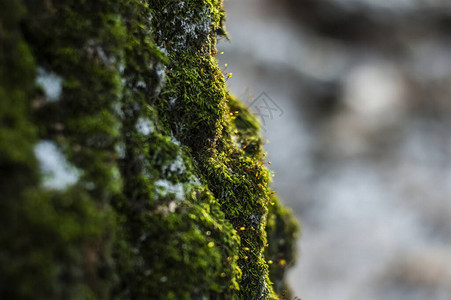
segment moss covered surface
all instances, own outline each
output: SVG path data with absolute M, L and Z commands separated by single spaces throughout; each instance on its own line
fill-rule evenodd
M 283 279 L 285 268 L 292 263 L 297 226 L 290 212 L 284 208 L 269 187 L 270 175 L 265 166 L 258 123 L 243 104 L 228 94 L 215 57 L 217 35 L 224 35 L 224 12 L 220 1 L 208 0 L 177 1 L 173 0 L 142 1 L 138 0 L 36 1 L 3 0 L 0 4 L 0 181 L 1 195 L 0 225 L 0 295 L 0 299 L 274 299 L 285 290 Z M 51 164 L 42 157 L 42 148 L 58 163 Z

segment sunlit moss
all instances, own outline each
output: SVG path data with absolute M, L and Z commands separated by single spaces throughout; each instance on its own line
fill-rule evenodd
M 228 94 L 216 58 L 216 37 L 224 34 L 224 12 L 220 1 L 196 0 L 187 2 L 167 0 L 152 1 L 128 0 L 59 1 L 26 2 L 23 6 L 12 0 L 4 0 L 0 5 L 0 123 L 0 162 L 2 196 L 1 225 L 9 230 L 1 233 L 0 267 L 0 298 L 11 299 L 277 299 L 271 281 L 280 282 L 280 273 L 269 272 L 265 246 L 284 238 L 293 246 L 296 226 L 288 211 L 268 209 L 275 199 L 270 198 L 269 173 L 265 166 L 258 123 L 243 104 Z M 77 169 L 77 180 L 57 190 L 44 186 L 32 148 L 43 140 L 52 142 L 64 158 Z M 49 94 L 36 77 L 41 69 L 59 78 L 58 100 Z M 283 257 L 285 267 L 293 261 L 292 248 Z M 276 262 L 273 252 L 269 252 L 270 259 Z

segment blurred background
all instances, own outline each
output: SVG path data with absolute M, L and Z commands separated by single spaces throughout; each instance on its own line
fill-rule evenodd
M 225 53 L 218 56 L 225 72 L 234 73 L 227 82 L 231 90 L 251 107 L 262 117 L 263 133 L 268 142 L 265 147 L 275 175 L 273 185 L 285 203 L 291 206 L 303 224 L 303 235 L 299 243 L 300 259 L 288 275 L 294 295 L 304 300 L 343 299 L 414 300 L 418 299 L 451 300 L 451 2 L 436 0 L 225 0 L 227 27 L 232 41 L 222 40 L 217 48 Z

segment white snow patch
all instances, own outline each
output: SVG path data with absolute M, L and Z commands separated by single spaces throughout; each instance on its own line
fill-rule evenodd
M 165 65 L 164 65 L 160 63 L 158 64 L 157 64 L 155 68 L 157 76 L 158 76 L 159 82 L 160 84 L 164 84 L 165 80 Z
M 175 104 L 177 99 L 176 97 L 170 97 L 169 99 L 169 103 L 171 107 L 174 107 Z
M 125 64 L 122 62 L 121 62 L 118 67 L 118 71 L 119 69 L 120 74 L 124 74 L 125 68 Z
M 175 184 L 165 179 L 160 179 L 156 181 L 155 182 L 155 186 L 156 186 L 159 193 L 164 196 L 168 194 L 169 193 L 175 194 L 175 200 L 183 200 L 184 198 L 184 190 L 183 183 L 177 183 Z
M 145 82 L 141 80 L 137 82 L 136 86 L 140 88 L 146 88 L 147 86 Z
M 166 48 L 162 47 L 159 47 L 157 48 L 167 56 L 169 56 L 169 53 Z
M 44 175 L 44 178 L 42 184 L 45 188 L 59 190 L 63 190 L 69 186 L 75 184 L 78 180 L 81 172 L 69 163 L 55 144 L 50 141 L 42 141 L 35 145 L 34 150 L 35 155 L 39 162 L 41 171 Z
M 135 126 L 136 130 L 146 136 L 153 132 L 154 132 L 154 126 L 150 120 L 142 117 L 139 117 L 137 121 Z
M 156 95 L 160 94 L 160 93 L 162 89 L 165 85 L 166 81 L 166 74 L 165 69 L 166 71 L 166 67 L 165 65 L 161 63 L 158 63 L 154 65 L 154 70 L 158 80 L 157 84 L 155 88 L 155 93 Z
M 186 167 L 182 156 L 181 155 L 181 151 L 178 151 L 176 158 L 172 161 L 164 164 L 163 168 L 163 172 L 167 172 L 167 171 L 181 175 L 182 174 L 186 171 Z M 173 136 L 171 136 L 171 142 L 176 145 L 181 149 L 181 143 Z
M 120 142 L 115 144 L 114 148 L 117 154 L 120 159 L 124 159 L 125 157 L 125 143 Z
M 38 75 L 36 79 L 36 83 L 40 85 L 43 89 L 48 101 L 53 102 L 58 101 L 61 95 L 62 91 L 62 86 L 63 78 L 52 72 L 49 72 L 42 68 L 38 68 Z
M 184 164 L 183 159 L 180 154 L 176 157 L 176 159 L 166 168 L 170 171 L 174 173 L 182 174 L 186 169 Z
M 171 142 L 177 145 L 177 146 L 181 147 L 181 144 L 179 140 L 178 140 L 173 136 L 171 136 Z
M 202 184 L 198 176 L 194 175 L 192 175 L 191 174 L 189 183 L 194 184 L 199 186 L 203 185 Z

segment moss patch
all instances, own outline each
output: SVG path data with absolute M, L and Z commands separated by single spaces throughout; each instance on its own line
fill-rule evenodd
M 9 230 L 0 234 L 0 270 L 0 298 L 11 299 L 276 299 L 281 290 L 285 268 L 293 261 L 294 238 L 297 228 L 291 214 L 275 199 L 269 186 L 270 174 L 265 165 L 258 123 L 240 101 L 228 94 L 215 56 L 217 35 L 224 35 L 224 12 L 220 1 L 206 0 L 181 1 L 161 0 L 24 1 L 4 0 L 0 5 L 0 119 L 1 225 Z M 78 172 L 70 185 L 45 185 L 47 168 L 59 168 L 53 174 L 62 174 L 61 159 Z M 42 143 L 51 144 L 63 158 L 48 153 L 47 162 L 42 161 L 35 148 Z M 279 261 L 279 267 L 268 264 L 268 260 Z

